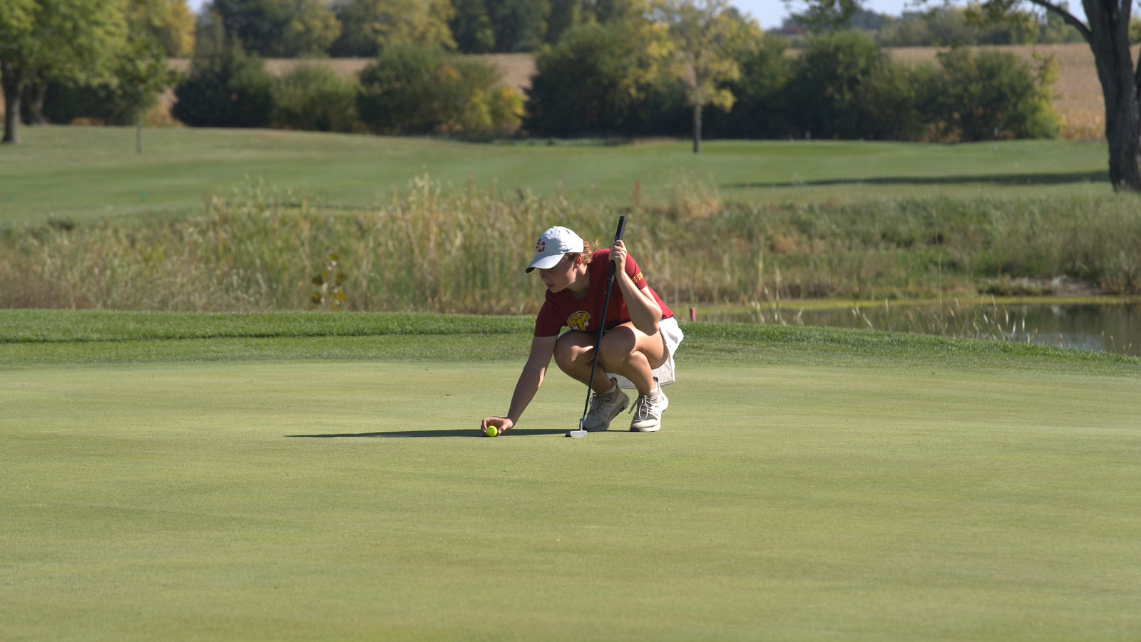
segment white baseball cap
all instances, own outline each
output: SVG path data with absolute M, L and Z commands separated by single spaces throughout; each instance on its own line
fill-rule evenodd
M 564 227 L 557 226 L 548 229 L 540 236 L 535 245 L 535 251 L 534 258 L 526 269 L 526 273 L 536 269 L 549 269 L 558 263 L 566 253 L 580 253 L 584 251 L 584 240 L 572 231 Z

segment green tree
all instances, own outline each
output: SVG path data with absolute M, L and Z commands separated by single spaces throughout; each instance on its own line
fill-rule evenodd
M 550 12 L 549 0 L 488 0 L 488 7 L 495 35 L 497 52 L 518 52 L 535 51 L 545 42 L 547 31 L 547 22 Z
M 605 24 L 587 23 L 571 28 L 554 47 L 542 48 L 536 58 L 536 73 L 529 93 L 527 126 L 533 134 L 561 136 L 588 133 L 604 135 L 633 133 L 638 125 L 640 104 L 672 65 L 670 45 L 664 28 L 638 19 Z
M 217 13 L 228 37 L 237 38 L 246 50 L 263 56 L 276 57 L 291 57 L 326 53 L 330 46 L 342 32 L 342 24 L 324 0 L 214 0 L 204 13 Z
M 401 45 L 385 49 L 376 61 L 361 71 L 360 78 L 362 88 L 358 100 L 358 110 L 362 121 L 377 133 L 388 134 L 421 133 L 459 133 L 471 135 L 481 135 L 510 133 L 519 126 L 523 101 L 513 90 L 500 86 L 500 72 L 496 67 L 479 61 L 449 56 L 439 48 L 427 48 L 414 45 Z
M 1079 32 L 1089 45 L 1094 57 L 1096 71 L 1101 86 L 1105 108 L 1106 136 L 1108 142 L 1110 178 L 1115 190 L 1141 193 L 1141 80 L 1138 76 L 1140 66 L 1131 53 L 1129 28 L 1134 0 L 1083 0 L 1086 22 L 1072 14 L 1063 0 L 981 0 L 975 6 L 981 15 L 991 20 L 1006 20 L 1015 12 L 1030 8 L 1051 13 Z M 804 0 L 808 8 L 806 13 L 815 27 L 844 24 L 862 4 L 862 0 Z
M 13 0 L 0 3 L 0 88 L 5 98 L 5 129 L 3 143 L 20 144 L 21 140 L 19 135 L 20 115 L 24 88 L 26 84 L 26 69 L 24 61 L 29 40 L 34 32 L 40 7 L 34 0 Z
M 756 51 L 746 52 L 737 59 L 741 72 L 738 79 L 726 85 L 736 98 L 733 109 L 729 112 L 714 111 L 709 114 L 708 127 L 717 136 L 755 139 L 785 137 L 797 131 L 789 121 L 790 112 L 788 87 L 793 77 L 795 59 L 787 55 L 788 43 L 783 37 L 765 37 L 762 47 Z
M 317 62 L 307 62 L 296 66 L 276 83 L 274 91 L 274 108 L 273 126 L 289 129 L 343 132 L 353 131 L 357 123 L 356 100 L 358 85 L 354 79 L 343 78 L 327 65 Z
M 263 127 L 268 125 L 272 116 L 274 79 L 265 70 L 263 61 L 259 56 L 247 54 L 235 39 L 227 39 L 208 55 L 197 55 L 192 65 L 190 73 L 175 89 L 176 102 L 172 111 L 174 116 L 187 125 L 213 127 Z
M 333 9 L 344 26 L 341 36 L 333 45 L 332 54 L 338 56 L 372 57 L 389 47 L 412 44 L 427 47 L 439 47 L 445 49 L 454 49 L 456 44 L 449 26 L 455 11 L 450 0 L 336 0 Z
M 450 24 L 451 30 L 458 50 L 463 53 L 472 53 L 479 54 L 491 52 L 495 49 L 495 34 L 485 0 L 453 0 L 455 12 Z
M 291 57 L 303 55 L 326 54 L 343 30 L 343 26 L 325 0 L 293 0 L 291 18 L 286 25 L 283 36 L 285 55 Z
M 590 19 L 584 12 L 583 2 L 579 0 L 550 0 L 546 31 L 544 39 L 547 44 L 555 43 L 570 29 Z
M 1048 138 L 1056 135 L 1052 104 L 1052 84 L 1057 68 L 1052 58 L 1042 59 L 1037 70 L 1011 53 L 992 51 L 973 53 L 963 47 L 937 54 L 940 70 L 927 79 L 923 112 L 934 119 L 938 134 L 942 139 L 958 142 L 989 140 L 995 137 L 1004 139 L 1025 138 Z
M 188 57 L 193 55 L 195 32 L 195 17 L 185 0 L 128 0 L 128 16 L 135 22 L 144 26 L 146 32 L 158 40 L 161 44 L 167 57 Z
M 666 26 L 679 64 L 674 69 L 684 85 L 686 101 L 693 113 L 693 152 L 700 153 L 702 111 L 705 105 L 711 105 L 728 112 L 736 99 L 725 83 L 738 79 L 740 72 L 736 54 L 743 48 L 760 48 L 760 29 L 753 23 L 743 20 L 729 5 L 727 0 L 662 0 L 652 9 L 655 22 Z
M 845 138 L 872 137 L 875 121 L 879 118 L 869 100 L 869 89 L 876 85 L 879 78 L 892 72 L 892 62 L 866 33 L 855 31 L 822 34 L 811 38 L 806 49 L 794 64 L 794 73 L 787 90 L 792 109 L 789 117 L 800 133 L 817 138 Z
M 0 83 L 3 89 L 6 109 L 4 143 L 20 144 L 19 121 L 25 91 L 29 85 L 46 86 L 47 78 L 56 77 L 90 79 L 107 75 L 111 63 L 125 42 L 126 26 L 123 2 L 112 0 L 4 0 L 0 13 Z

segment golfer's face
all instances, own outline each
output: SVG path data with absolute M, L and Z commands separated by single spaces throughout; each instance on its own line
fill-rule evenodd
M 573 280 L 574 262 L 566 255 L 552 268 L 538 270 L 542 281 L 551 292 L 558 292 L 568 287 Z

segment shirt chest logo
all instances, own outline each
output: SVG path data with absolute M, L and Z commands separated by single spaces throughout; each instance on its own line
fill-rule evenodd
M 577 311 L 568 318 L 566 323 L 569 328 L 580 331 L 585 331 L 589 324 L 591 316 L 587 311 Z

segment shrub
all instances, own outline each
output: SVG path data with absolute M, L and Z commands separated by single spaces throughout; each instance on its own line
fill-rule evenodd
M 528 130 L 538 135 L 631 134 L 638 129 L 640 117 L 639 110 L 645 97 L 653 90 L 664 48 L 654 46 L 656 33 L 639 24 L 631 22 L 614 22 L 606 24 L 586 24 L 569 29 L 553 48 L 544 48 L 536 57 L 536 73 L 528 94 Z
M 911 103 L 908 96 L 908 71 L 896 66 L 867 35 L 857 32 L 844 32 L 811 38 L 805 52 L 794 64 L 794 73 L 788 88 L 789 122 L 799 128 L 797 134 L 807 132 L 817 138 L 907 138 L 909 133 L 896 126 L 902 113 L 906 113 Z
M 378 133 L 398 133 L 427 132 L 433 129 L 438 117 L 432 113 L 432 74 L 444 64 L 446 56 L 441 49 L 412 46 L 401 46 L 386 49 L 378 59 L 364 68 L 360 73 L 361 91 L 358 100 L 358 111 L 363 122 Z
M 1037 70 L 1013 54 L 993 51 L 981 51 L 976 54 L 964 48 L 957 48 L 938 54 L 939 70 L 930 75 L 921 91 L 924 95 L 920 108 L 932 122 L 940 140 L 961 142 L 995 139 L 1056 137 L 1057 128 L 1052 107 L 1052 86 L 1056 73 L 1056 65 L 1052 58 L 1041 59 Z
M 361 88 L 357 102 L 361 120 L 376 133 L 391 134 L 447 132 L 473 135 L 510 134 L 520 126 L 522 112 L 522 100 L 513 90 L 499 85 L 501 78 L 499 70 L 487 63 L 450 57 L 438 49 L 409 45 L 387 48 L 378 59 L 362 70 L 360 77 Z
M 269 125 L 273 111 L 273 93 L 274 79 L 265 69 L 263 60 L 255 55 L 247 55 L 237 42 L 229 42 L 214 55 L 198 57 L 194 60 L 188 77 L 175 88 L 176 103 L 172 114 L 186 125 L 212 127 L 263 127 Z
M 275 84 L 273 126 L 289 129 L 341 132 L 355 131 L 358 123 L 356 107 L 357 81 L 344 78 L 328 66 L 317 63 L 301 63 Z
M 48 82 L 42 113 L 52 123 L 68 124 L 79 118 L 91 119 L 114 125 L 123 125 L 132 124 L 135 116 L 134 109 L 126 109 L 116 101 L 115 89 L 110 83 L 102 82 L 91 85 L 68 80 L 52 80 Z

